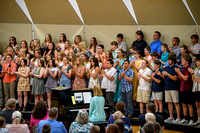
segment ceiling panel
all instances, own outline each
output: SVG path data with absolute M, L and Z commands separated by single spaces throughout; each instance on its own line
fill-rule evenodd
M 77 0 L 77 2 L 78 4 L 84 20 L 85 24 L 92 25 L 132 25 L 134 24 L 135 26 L 135 22 L 134 20 L 131 16 L 129 12 L 126 7 L 122 1 L 123 0 Z
M 187 2 L 191 10 L 191 11 L 193 14 L 198 24 L 200 25 L 200 0 L 187 0 Z
M 68 0 L 25 0 L 25 2 L 28 8 L 34 23 L 37 24 L 82 24 L 80 20 L 70 4 L 69 4 Z
M 139 24 L 146 25 L 190 25 L 194 24 L 194 23 L 187 10 L 182 2 L 182 0 L 132 0 L 133 7 L 134 7 L 137 18 Z M 200 12 L 200 8 L 199 7 L 198 12 Z M 197 1 L 199 0 L 195 0 Z
M 1 0 L 0 3 L 0 23 L 30 23 L 28 19 L 21 9 L 15 1 L 16 0 Z

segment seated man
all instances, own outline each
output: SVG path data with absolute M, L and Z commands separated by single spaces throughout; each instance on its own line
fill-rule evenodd
M 54 107 L 52 108 L 51 108 L 48 115 L 48 119 L 46 120 L 41 120 L 38 125 L 38 129 L 37 129 L 39 133 L 41 133 L 43 125 L 45 124 L 49 124 L 51 128 L 51 133 L 67 133 L 67 131 L 63 123 L 61 122 L 59 122 L 56 120 L 58 116 L 58 109 Z
M 160 124 L 163 128 L 164 124 L 164 120 L 162 115 L 158 114 L 155 113 L 155 110 L 156 108 L 154 103 L 149 103 L 147 109 L 147 113 L 153 113 L 154 114 L 156 118 L 156 122 L 160 123 Z M 141 114 L 140 116 L 139 114 L 139 120 L 138 120 L 140 128 L 141 127 L 143 127 L 146 122 L 145 118 L 145 114 Z
M 7 101 L 8 109 L 4 111 L 1 111 L 0 114 L 1 117 L 5 118 L 6 122 L 6 124 L 12 124 L 12 115 L 15 110 L 16 106 L 16 100 L 13 98 L 12 98 Z

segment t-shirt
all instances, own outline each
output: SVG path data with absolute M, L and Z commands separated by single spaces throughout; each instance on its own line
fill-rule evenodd
M 198 54 L 200 54 L 200 44 L 196 44 L 194 45 L 190 45 L 190 49 L 193 53 Z M 193 58 L 192 54 L 191 55 Z
M 7 123 L 6 127 L 9 131 L 11 133 L 30 133 L 29 129 L 27 124 L 21 124 L 17 126 L 16 125 L 8 124 Z
M 152 80 L 152 92 L 161 92 L 162 90 L 162 84 L 160 83 L 155 82 L 157 81 Z M 163 79 L 162 78 L 162 77 L 156 74 L 155 74 L 154 78 L 158 79 L 159 80 Z M 161 69 L 157 70 L 160 71 L 162 74 L 162 70 Z M 157 71 L 155 70 L 152 72 L 154 73 Z
M 170 53 L 166 52 L 164 53 L 162 53 L 161 58 L 162 63 L 163 62 L 167 62 L 168 60 L 168 54 Z
M 200 92 L 200 83 L 199 82 L 195 82 L 194 80 L 193 84 L 193 88 L 192 91 L 194 92 L 198 92 L 196 91 Z M 194 74 L 198 77 L 200 77 L 200 68 L 196 68 L 194 72 Z
M 143 90 L 151 90 L 151 82 L 148 82 L 144 80 L 144 79 L 140 77 L 139 80 L 139 84 L 138 89 Z M 143 77 L 144 76 L 146 78 L 151 79 L 146 75 L 151 75 L 152 71 L 148 68 L 147 67 L 143 70 L 144 69 L 140 69 L 139 71 Z
M 7 109 L 9 110 L 2 111 L 0 112 L 0 116 L 4 118 L 5 118 L 6 122 L 6 124 L 12 124 L 12 115 L 15 110 L 13 110 Z
M 180 83 L 180 92 L 190 90 L 188 91 L 192 91 L 192 84 L 193 86 L 192 76 L 190 72 L 189 73 L 188 68 L 191 68 L 189 65 L 188 66 L 183 68 L 181 72 L 184 76 L 189 76 L 189 77 L 186 81 L 181 78 Z
M 177 87 L 177 81 L 175 81 L 171 79 L 167 76 L 165 76 L 165 90 L 177 90 L 178 88 L 177 89 L 178 85 Z M 169 74 L 173 76 L 178 74 L 175 72 L 175 68 L 176 68 L 178 67 L 174 65 L 172 66 L 166 66 L 164 70 L 165 71 L 169 73 Z

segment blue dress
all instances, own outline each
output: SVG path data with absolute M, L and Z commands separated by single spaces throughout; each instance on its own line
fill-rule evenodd
M 97 122 L 104 121 L 106 120 L 104 108 L 105 102 L 105 100 L 103 96 L 93 96 L 95 97 L 91 98 L 90 103 L 89 114 L 89 118 L 91 122 Z
M 119 73 L 121 70 L 120 66 L 118 65 L 117 64 L 116 69 L 118 72 L 117 71 L 116 85 L 116 91 L 114 97 L 113 101 L 114 100 L 116 102 L 122 101 L 121 100 L 121 81 L 118 81 Z M 124 61 L 127 59 L 125 58 L 120 61 L 120 65 L 122 65 L 123 67 Z M 120 59 L 118 58 L 113 61 L 115 62 Z
M 61 75 L 60 82 L 59 86 L 64 86 L 68 89 L 71 88 L 71 78 L 67 77 L 67 75 L 66 74 L 62 72 Z M 66 69 L 63 70 L 68 73 L 71 68 L 72 70 L 72 66 L 68 65 Z M 62 67 L 63 67 L 63 66 L 62 65 Z

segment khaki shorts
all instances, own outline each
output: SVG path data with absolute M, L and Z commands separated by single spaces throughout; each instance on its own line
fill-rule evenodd
M 168 90 L 166 91 L 165 92 L 165 102 L 168 102 L 179 103 L 179 92 L 175 90 Z
M 152 98 L 158 100 L 162 100 L 163 98 L 163 92 L 152 92 Z
M 150 97 L 150 92 L 152 91 L 148 90 L 142 90 L 138 89 L 137 96 L 137 102 L 148 103 L 149 103 Z

